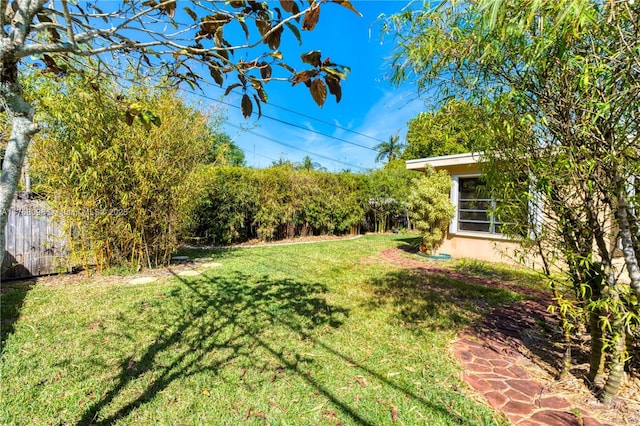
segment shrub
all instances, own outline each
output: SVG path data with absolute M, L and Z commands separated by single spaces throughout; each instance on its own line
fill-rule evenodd
M 101 269 L 124 264 L 135 267 L 142 265 L 153 266 L 166 263 L 177 246 L 176 231 L 179 220 L 181 198 L 176 190 L 192 169 L 201 161 L 209 146 L 209 117 L 188 106 L 172 92 L 147 89 L 130 89 L 127 93 L 115 95 L 116 88 L 106 80 L 93 88 L 76 77 L 68 77 L 62 81 L 34 89 L 43 91 L 40 120 L 46 123 L 45 131 L 34 140 L 30 154 L 31 169 L 37 180 L 36 190 L 45 196 L 66 225 L 72 261 L 86 265 L 94 263 Z M 133 107 L 140 108 L 160 126 L 156 126 L 142 120 L 126 124 L 127 114 Z
M 267 240 L 309 235 L 343 233 L 357 229 L 364 216 L 367 196 L 366 189 L 366 177 L 349 173 L 336 174 L 314 171 L 298 171 L 290 167 L 274 167 L 259 170 L 237 167 L 223 167 L 207 166 L 199 169 L 190 179 L 185 191 L 191 201 L 190 206 L 184 213 L 189 218 L 181 232 L 185 239 L 200 239 L 203 243 L 218 244 L 228 244 L 255 238 Z
M 412 189 L 408 199 L 408 207 L 415 227 L 422 235 L 423 243 L 429 252 L 435 251 L 441 244 L 446 234 L 447 229 L 454 213 L 454 208 L 449 198 L 451 183 L 450 178 L 445 171 L 436 172 L 432 170 L 428 170 L 425 175 L 413 181 Z

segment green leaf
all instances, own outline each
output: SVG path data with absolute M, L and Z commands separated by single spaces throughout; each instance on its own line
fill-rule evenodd
M 135 116 L 134 117 L 138 115 L 142 112 L 144 108 L 142 104 L 138 102 L 134 102 L 130 104 L 127 112 L 133 116 Z
M 322 67 L 321 69 L 327 73 L 328 74 L 332 75 L 337 78 L 343 80 L 347 78 L 347 77 L 346 73 L 342 72 L 335 68 L 331 67 Z
M 238 22 L 241 26 L 243 30 L 246 37 L 246 41 L 248 42 L 250 37 L 250 35 L 248 27 L 244 21 L 242 20 L 238 20 Z
M 219 68 L 215 66 L 209 65 L 209 68 L 210 74 L 214 80 L 218 85 L 222 86 L 224 79 L 222 74 Z
M 236 83 L 227 87 L 224 94 L 225 98 L 233 89 L 240 87 L 242 87 L 242 84 L 238 83 Z
M 147 114 L 150 112 L 148 111 L 143 111 L 142 113 L 138 115 L 138 116 L 144 127 L 148 130 L 151 128 L 151 122 L 152 114 Z
M 335 96 L 337 104 L 341 99 L 341 90 L 340 79 L 330 74 L 326 74 L 324 78 L 327 85 L 331 94 Z
M 150 119 L 151 123 L 153 123 L 155 126 L 160 127 L 161 125 L 161 119 L 156 115 L 149 112 L 152 115 Z
M 293 76 L 293 80 L 292 85 L 296 86 L 295 85 L 301 82 L 306 83 L 312 78 L 316 76 L 319 72 L 316 70 L 306 70 L 301 72 L 297 73 Z
M 272 31 L 265 40 L 265 41 L 269 46 L 272 50 L 276 50 L 279 48 L 280 44 L 281 36 L 283 32 L 283 27 L 278 27 L 278 28 Z
M 302 41 L 300 32 L 298 28 L 290 22 L 288 21 L 284 23 L 294 35 L 299 43 L 299 45 L 302 45 Z
M 283 10 L 284 10 L 289 13 L 293 13 L 294 9 L 295 2 L 292 0 L 280 0 L 280 4 Z

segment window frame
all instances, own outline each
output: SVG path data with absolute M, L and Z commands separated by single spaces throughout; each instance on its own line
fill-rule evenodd
M 490 202 L 490 209 L 486 210 L 489 218 L 489 223 L 490 231 L 464 230 L 460 229 L 460 199 L 459 195 L 460 183 L 460 179 L 479 178 L 484 175 L 480 173 L 474 173 L 470 174 L 459 174 L 451 175 L 452 183 L 450 193 L 450 199 L 454 208 L 454 215 L 450 223 L 449 230 L 449 235 L 466 236 L 489 239 L 511 239 L 496 228 L 503 222 L 495 222 L 495 215 L 490 212 L 495 209 L 496 201 L 493 197 L 485 200 Z

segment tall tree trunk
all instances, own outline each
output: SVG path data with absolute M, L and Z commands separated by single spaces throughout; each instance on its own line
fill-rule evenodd
M 561 367 L 559 375 L 562 378 L 566 377 L 570 371 L 571 365 L 571 331 L 572 327 L 570 322 L 568 319 L 566 310 L 563 307 L 561 302 L 563 298 L 556 285 L 552 279 L 551 283 L 551 287 L 555 301 L 558 307 L 557 311 L 559 315 L 563 337 L 563 347 L 564 351 L 561 363 Z
M 8 59 L 6 53 L 0 56 L 0 96 L 4 103 L 3 107 L 12 125 L 10 137 L 7 143 L 0 179 L 0 263 L 4 257 L 5 251 L 5 230 L 9 211 L 17 188 L 28 147 L 33 136 L 38 130 L 38 126 L 33 123 L 33 107 L 23 98 L 22 88 L 18 80 L 17 61 Z
M 604 377 L 604 365 L 605 361 L 604 352 L 604 333 L 601 320 L 603 313 L 598 303 L 602 298 L 603 271 L 600 265 L 593 264 L 590 269 L 588 276 L 588 284 L 586 298 L 586 308 L 588 311 L 588 317 L 591 340 L 590 345 L 591 349 L 590 354 L 590 366 L 587 378 L 591 383 L 598 386 L 602 384 Z
M 623 322 L 623 306 L 619 298 L 618 290 L 612 290 L 610 296 L 613 304 L 612 309 L 613 316 L 612 329 L 611 359 L 609 367 L 609 373 L 601 395 L 602 403 L 609 404 L 618 393 L 623 384 L 625 376 L 624 370 L 626 349 L 625 328 Z
M 633 245 L 633 240 L 631 231 L 631 227 L 628 216 L 628 206 L 626 194 L 621 193 L 619 202 L 620 204 L 616 211 L 616 218 L 618 223 L 620 239 L 621 240 L 623 256 L 630 280 L 630 284 L 632 289 L 638 298 L 640 298 L 640 269 Z
M 590 365 L 589 373 L 587 377 L 590 382 L 595 385 L 600 385 L 603 379 L 604 367 L 604 349 L 603 332 L 600 321 L 601 314 L 601 310 L 593 308 L 589 313 L 590 333 L 591 338 Z

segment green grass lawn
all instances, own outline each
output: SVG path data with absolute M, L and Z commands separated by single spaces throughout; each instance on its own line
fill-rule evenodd
M 356 240 L 218 252 L 199 252 L 197 257 L 210 256 L 223 265 L 193 277 L 171 277 L 151 284 L 131 285 L 122 280 L 109 283 L 37 284 L 28 290 L 21 286 L 6 288 L 2 297 L 3 342 L 1 366 L 0 425 L 153 425 L 223 425 L 254 424 L 292 425 L 387 424 L 467 425 L 506 424 L 502 418 L 474 398 L 468 386 L 461 381 L 462 371 L 447 347 L 458 331 L 492 307 L 520 300 L 517 294 L 435 275 L 426 277 L 403 270 L 379 258 L 380 250 L 405 243 L 399 237 L 369 236 Z

